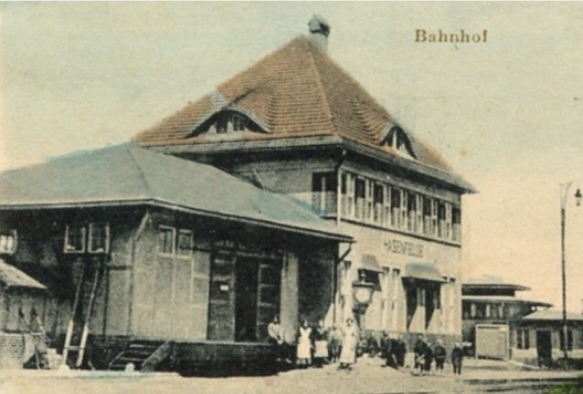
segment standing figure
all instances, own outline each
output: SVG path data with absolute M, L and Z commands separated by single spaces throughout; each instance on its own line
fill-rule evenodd
M 431 366 L 433 362 L 434 354 L 431 343 L 427 342 L 425 347 L 424 360 L 425 364 L 424 365 L 424 373 L 429 374 L 431 370 Z
M 311 334 L 312 330 L 309 325 L 307 320 L 304 319 L 299 329 L 298 338 L 297 351 L 297 355 L 296 364 L 299 366 L 305 367 L 309 366 L 311 358 Z
M 414 353 L 414 368 L 419 369 L 419 373 L 423 375 L 425 364 L 425 352 L 426 344 L 424 338 L 422 334 L 420 334 L 415 344 L 413 349 Z
M 384 331 L 380 342 L 381 352 L 381 356 L 385 361 L 384 366 L 393 367 L 391 368 L 397 369 L 397 364 L 396 360 L 394 356 L 394 343 L 391 339 L 386 331 Z
M 434 349 L 434 355 L 436 366 L 436 373 L 440 373 L 440 371 L 443 372 L 445 359 L 446 359 L 446 350 L 443 344 L 442 340 L 438 340 L 437 344 Z
M 379 345 L 376 339 L 371 332 L 369 334 L 366 340 L 366 352 L 368 353 L 369 357 L 373 358 L 376 357 L 376 356 L 379 351 Z
M 454 374 L 458 374 L 461 375 L 461 372 L 463 360 L 463 351 L 459 343 L 456 343 L 452 351 L 451 357 L 452 361 L 453 369 Z
M 399 335 L 396 340 L 394 348 L 394 352 L 396 359 L 398 368 L 403 368 L 405 364 L 405 357 L 407 352 L 407 348 L 405 343 L 401 336 Z
M 354 321 L 352 318 L 348 318 L 346 322 L 346 326 L 343 333 L 343 341 L 341 353 L 340 358 L 340 362 L 339 369 L 346 369 L 351 370 L 351 366 L 356 362 L 356 350 L 358 343 L 359 338 L 358 329 L 354 323 Z
M 322 367 L 325 361 L 329 357 L 328 348 L 328 330 L 325 328 L 323 320 L 319 320 L 318 325 L 312 332 L 312 340 L 314 348 L 314 366 L 320 368 Z
M 328 345 L 329 343 L 329 352 L 330 362 L 334 363 L 338 361 L 340 354 L 342 346 L 342 333 L 339 327 L 334 324 L 329 332 Z
M 268 324 L 267 328 L 268 338 L 268 342 L 276 347 L 276 356 L 278 361 L 282 361 L 286 359 L 288 355 L 286 353 L 283 336 L 283 330 L 280 324 L 279 318 L 276 314 L 272 321 Z

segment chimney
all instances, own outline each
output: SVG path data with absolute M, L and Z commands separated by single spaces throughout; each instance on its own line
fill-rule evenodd
M 323 49 L 327 50 L 328 37 L 330 33 L 330 25 L 322 17 L 318 15 L 314 15 L 311 19 L 308 24 L 312 39 L 317 42 L 321 45 Z

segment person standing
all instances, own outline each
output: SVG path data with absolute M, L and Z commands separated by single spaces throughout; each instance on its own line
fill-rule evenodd
M 415 344 L 413 349 L 414 353 L 414 368 L 419 369 L 419 373 L 423 375 L 425 364 L 425 352 L 426 344 L 424 338 L 422 334 L 420 334 Z
M 446 350 L 443 344 L 442 340 L 438 340 L 437 344 L 434 349 L 434 355 L 436 367 L 436 373 L 442 373 L 444 368 L 444 364 L 446 357 Z
M 433 362 L 434 354 L 432 347 L 432 344 L 429 342 L 427 342 L 425 347 L 424 356 L 424 370 L 425 374 L 430 374 L 431 370 L 431 366 Z
M 397 363 L 398 368 L 403 368 L 405 364 L 405 356 L 407 352 L 407 348 L 405 343 L 401 336 L 399 335 L 395 341 L 394 352 Z
M 331 330 L 329 332 L 329 355 L 331 363 L 336 363 L 339 358 L 342 346 L 342 333 L 340 329 L 337 325 L 333 325 Z
M 298 335 L 297 352 L 296 365 L 304 368 L 310 365 L 311 357 L 311 334 L 312 330 L 309 325 L 307 320 L 304 319 L 299 329 Z
M 312 332 L 312 339 L 314 350 L 314 357 L 313 362 L 315 367 L 322 368 L 325 361 L 329 356 L 328 349 L 328 330 L 325 328 L 323 320 L 319 320 L 318 325 Z
M 461 375 L 461 372 L 463 360 L 463 351 L 459 343 L 456 343 L 452 351 L 451 357 L 452 361 L 454 375 L 455 374 Z
M 276 314 L 272 321 L 268 325 L 267 329 L 268 337 L 268 342 L 276 347 L 276 354 L 278 361 L 282 361 L 286 359 L 288 355 L 287 355 L 285 350 L 283 334 L 283 330 L 280 324 L 279 318 Z
M 356 361 L 356 348 L 358 344 L 359 336 L 358 329 L 355 324 L 353 319 L 349 317 L 346 322 L 346 326 L 343 333 L 343 341 L 342 348 L 340 356 L 340 362 L 339 369 L 346 369 L 351 370 L 352 366 Z
M 385 361 L 384 366 L 393 368 L 397 370 L 397 364 L 394 355 L 393 342 L 386 331 L 384 331 L 382 336 L 380 345 L 381 347 L 381 356 Z

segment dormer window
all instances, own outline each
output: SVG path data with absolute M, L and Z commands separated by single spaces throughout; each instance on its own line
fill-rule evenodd
M 17 234 L 16 230 L 12 230 L 0 233 L 0 254 L 14 254 L 16 250 L 17 240 Z
M 402 129 L 398 126 L 393 126 L 387 133 L 381 142 L 381 146 L 389 146 L 394 149 L 397 153 L 410 158 L 415 158 L 411 145 L 410 141 L 408 137 Z
M 265 132 L 263 129 L 247 116 L 240 112 L 232 110 L 223 110 L 213 115 L 198 128 L 194 133 L 198 135 L 202 134 L 213 135 L 218 134 L 218 135 L 234 133 L 235 132 Z

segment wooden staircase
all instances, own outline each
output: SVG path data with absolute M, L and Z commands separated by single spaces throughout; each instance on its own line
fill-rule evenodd
M 161 341 L 142 341 L 136 340 L 129 343 L 124 350 L 113 359 L 109 365 L 109 370 L 125 370 L 128 364 L 133 364 L 136 371 L 147 372 L 151 372 L 155 371 L 157 366 L 168 359 L 171 355 L 173 350 L 173 343 L 169 341 L 165 342 Z

